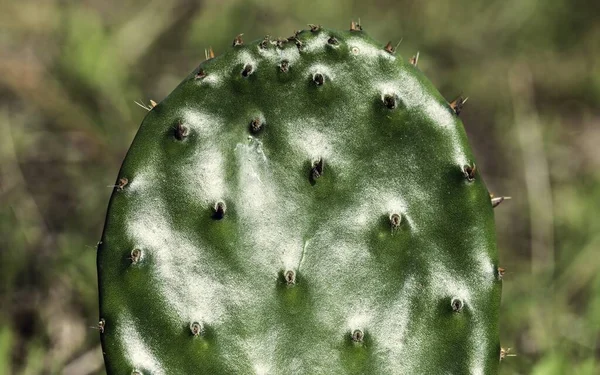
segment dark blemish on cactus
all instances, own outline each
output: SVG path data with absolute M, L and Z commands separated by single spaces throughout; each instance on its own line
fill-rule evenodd
M 450 106 L 456 115 L 458 116 L 462 110 L 464 104 L 467 102 L 468 98 L 464 98 L 461 96 L 460 96 L 454 100 L 450 103 Z
M 383 98 L 383 104 L 389 109 L 395 109 L 397 105 L 397 100 L 395 95 L 385 94 Z
M 289 64 L 288 60 L 282 60 L 279 66 L 281 71 L 285 73 L 286 72 L 288 72 L 289 68 Z
M 338 40 L 334 37 L 330 37 L 327 42 L 330 45 L 337 45 L 339 44 Z
M 351 340 L 355 343 L 362 343 L 364 339 L 364 333 L 362 330 L 358 329 L 357 329 L 353 331 L 351 335 Z
M 253 73 L 253 66 L 250 64 L 246 64 L 244 68 L 241 73 L 243 77 L 247 77 Z
M 473 166 L 469 165 L 467 165 L 463 166 L 463 174 L 466 179 L 470 182 L 474 181 L 476 172 L 476 166 L 474 163 Z
M 182 122 L 178 123 L 174 130 L 174 135 L 177 140 L 181 141 L 185 139 L 189 134 L 189 130 L 187 126 L 185 126 Z
M 505 269 L 501 267 L 499 267 L 497 268 L 498 276 L 498 280 L 503 280 L 504 275 L 505 273 Z
M 128 183 L 129 182 L 128 179 L 123 177 L 119 179 L 117 184 L 116 186 L 116 190 L 121 192 Z
M 263 124 L 261 120 L 258 118 L 254 118 L 250 123 L 250 132 L 254 134 L 256 134 L 263 128 Z
M 313 82 L 318 86 L 319 86 L 323 85 L 324 81 L 324 76 L 320 73 L 315 73 L 313 76 Z
M 321 158 L 313 162 L 312 167 L 310 171 L 310 181 L 314 183 L 317 179 L 323 175 L 324 169 L 324 160 Z
M 463 301 L 457 298 L 453 298 L 451 302 L 452 311 L 457 312 L 461 312 L 464 306 L 464 305 Z
M 393 54 L 395 53 L 395 49 L 392 44 L 390 40 L 385 46 L 384 49 L 387 52 L 391 54 Z
M 201 335 L 203 330 L 203 328 L 201 324 L 197 322 L 192 322 L 190 325 L 190 330 L 192 334 L 192 335 L 196 337 Z
M 319 31 L 321 27 L 320 25 L 308 24 L 309 27 L 311 32 L 315 32 Z
M 292 270 L 287 270 L 284 274 L 284 278 L 287 285 L 290 286 L 291 286 L 295 285 L 296 281 L 296 275 L 294 271 Z
M 202 79 L 206 77 L 207 76 L 206 72 L 202 69 L 198 69 L 200 70 L 196 73 L 195 78 L 196 79 Z
M 244 43 L 242 38 L 243 34 L 238 34 L 240 35 L 237 35 L 235 39 L 234 39 L 232 44 L 233 46 L 234 47 L 243 45 Z
M 401 215 L 397 213 L 394 213 L 389 216 L 390 225 L 392 229 L 393 230 L 398 229 L 400 225 L 401 221 Z
M 222 220 L 226 212 L 226 206 L 224 202 L 220 201 L 215 204 L 213 213 L 212 217 L 217 220 Z
M 100 319 L 98 323 L 98 329 L 101 334 L 103 334 L 105 330 L 105 324 L 106 324 L 104 319 Z

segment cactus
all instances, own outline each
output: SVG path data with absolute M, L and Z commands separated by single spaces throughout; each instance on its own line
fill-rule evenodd
M 163 102 L 152 104 L 123 163 L 111 200 L 98 253 L 101 340 L 108 374 L 497 374 L 501 352 L 498 323 L 503 270 L 498 264 L 493 213 L 493 202 L 479 173 L 459 115 L 465 100 L 446 101 L 417 67 L 418 55 L 405 62 L 392 47 L 374 41 L 354 22 L 350 31 L 338 32 L 314 25 L 286 39 L 265 38 L 249 44 L 236 37 L 230 50 L 215 58 L 212 52 Z

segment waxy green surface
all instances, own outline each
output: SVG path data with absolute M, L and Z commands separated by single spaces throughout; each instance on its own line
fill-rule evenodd
M 501 292 L 492 205 L 478 169 L 470 182 L 464 168 L 475 164 L 461 121 L 448 103 L 418 69 L 360 31 L 338 32 L 322 28 L 297 34 L 297 41 L 266 40 L 235 46 L 220 56 L 204 62 L 146 116 L 118 175 L 128 181 L 113 192 L 98 256 L 103 347 L 108 374 L 382 374 L 497 374 L 499 358 L 498 313 Z M 222 202 L 226 208 L 222 219 L 215 218 L 215 204 Z M 312 165 L 321 160 L 324 168 L 316 173 Z M 401 221 L 397 227 L 389 222 L 393 214 Z M 252 132 L 252 120 L 261 130 Z

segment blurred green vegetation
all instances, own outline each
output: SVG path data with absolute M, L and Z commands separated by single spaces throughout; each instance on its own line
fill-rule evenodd
M 102 361 L 97 329 L 97 300 L 95 245 L 101 234 L 108 198 L 124 155 L 145 113 L 134 101 L 162 100 L 204 57 L 205 49 L 212 45 L 217 54 L 229 47 L 234 36 L 243 32 L 247 41 L 267 35 L 288 36 L 310 22 L 340 29 L 359 19 L 367 32 L 382 42 L 403 40 L 398 49 L 405 59 L 420 51 L 419 66 L 449 100 L 461 93 L 471 97 L 461 115 L 490 191 L 514 197 L 496 209 L 498 239 L 505 276 L 501 317 L 501 344 L 518 355 L 503 360 L 501 374 L 600 374 L 600 17 L 600 2 L 580 0 L 363 1 L 290 1 L 63 0 L 0 0 L 0 261 L 0 374 L 103 374 Z

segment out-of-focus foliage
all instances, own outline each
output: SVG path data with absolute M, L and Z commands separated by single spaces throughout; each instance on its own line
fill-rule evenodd
M 461 115 L 477 156 L 479 168 L 492 192 L 514 197 L 496 209 L 501 260 L 506 269 L 501 317 L 503 345 L 518 355 L 503 361 L 501 374 L 600 374 L 600 3 L 582 0 L 356 1 L 245 1 L 105 0 L 65 1 L 0 0 L 0 258 L 0 374 L 103 374 L 98 331 L 93 328 L 97 321 L 95 246 L 101 232 L 107 203 L 120 163 L 146 111 L 133 102 L 163 99 L 204 57 L 206 47 L 212 46 L 216 53 L 228 48 L 235 35 L 243 32 L 246 40 L 261 38 L 265 35 L 287 36 L 311 23 L 342 29 L 360 18 L 363 27 L 379 41 L 401 41 L 398 51 L 407 59 L 420 50 L 419 66 L 449 100 L 461 93 L 471 97 Z

